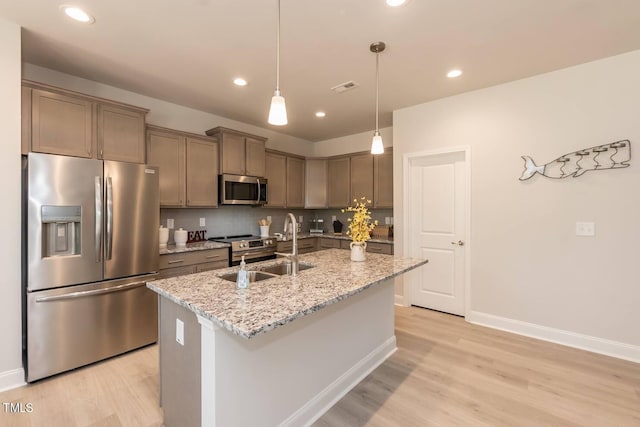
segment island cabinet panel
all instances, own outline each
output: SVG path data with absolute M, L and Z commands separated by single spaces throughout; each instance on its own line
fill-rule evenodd
M 267 152 L 265 156 L 266 162 L 266 172 L 265 176 L 268 181 L 267 203 L 264 207 L 273 207 L 284 208 L 286 205 L 286 189 L 287 185 L 286 172 L 286 156 L 270 152 Z
M 147 164 L 160 167 L 160 205 L 168 207 L 216 207 L 218 203 L 218 145 L 216 139 L 172 130 L 154 126 L 147 126 Z
M 138 163 L 145 163 L 145 113 L 139 111 L 135 111 L 111 105 L 98 105 L 98 159 Z
M 179 134 L 156 129 L 149 128 L 147 134 L 147 164 L 159 167 L 160 206 L 183 206 L 185 199 L 185 163 L 184 140 Z
M 341 158 L 333 158 L 328 160 L 328 207 L 333 208 L 343 208 L 351 204 L 350 191 L 350 161 L 349 157 L 345 157 Z
M 43 90 L 33 89 L 32 96 L 31 150 L 37 152 L 91 158 L 94 153 L 93 146 L 94 142 L 93 125 L 93 103 L 84 99 Z
M 390 149 L 386 149 L 384 154 L 374 156 L 374 188 L 373 207 L 380 208 L 393 208 L 393 154 Z
M 222 127 L 217 127 L 205 131 L 206 135 L 216 137 L 220 143 L 220 173 L 225 174 L 245 175 L 261 177 L 265 177 L 266 171 L 266 150 L 265 148 L 266 138 Z
M 286 157 L 286 179 L 287 183 L 286 190 L 286 207 L 291 208 L 304 208 L 305 202 L 304 171 L 305 164 L 304 159 L 293 157 Z
M 350 190 L 351 200 L 356 199 L 359 201 L 362 197 L 373 202 L 374 184 L 373 186 L 374 170 L 374 160 L 372 154 L 362 154 L 360 155 L 351 156 L 350 161 Z
M 305 208 L 314 209 L 327 208 L 328 164 L 327 159 L 307 159 L 305 162 Z
M 337 239 L 325 238 L 318 238 L 318 245 L 319 249 L 321 249 L 340 248 L 340 244 L 341 240 Z
M 160 403 L 164 412 L 164 426 L 194 427 L 202 425 L 201 408 L 201 331 L 196 315 L 183 307 L 164 298 L 160 298 L 159 313 L 159 340 L 160 364 L 159 369 L 160 379 Z M 177 320 L 182 321 L 184 336 L 183 345 L 176 341 Z
M 218 144 L 210 140 L 191 137 L 186 137 L 186 205 L 196 207 L 210 207 L 217 206 L 218 200 Z

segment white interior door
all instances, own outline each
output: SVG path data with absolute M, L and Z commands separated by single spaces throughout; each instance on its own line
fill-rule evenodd
M 408 228 L 409 256 L 426 258 L 430 261 L 425 268 L 418 269 L 416 274 L 409 276 L 410 304 L 464 316 L 465 308 L 465 292 L 467 243 L 467 186 L 467 151 L 458 151 L 448 153 L 429 155 L 410 159 L 408 179 L 408 199 L 409 215 Z

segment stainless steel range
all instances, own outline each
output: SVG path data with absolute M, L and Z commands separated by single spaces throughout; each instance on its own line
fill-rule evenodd
M 239 265 L 243 254 L 247 263 L 275 259 L 276 245 L 276 241 L 274 238 L 249 235 L 238 235 L 236 236 L 223 236 L 210 238 L 207 240 L 231 244 L 230 253 L 230 266 Z

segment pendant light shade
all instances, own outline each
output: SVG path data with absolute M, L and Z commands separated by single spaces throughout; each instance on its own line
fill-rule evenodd
M 273 96 L 271 102 L 268 119 L 268 123 L 273 125 L 282 126 L 288 124 L 286 109 L 285 100 L 280 91 L 279 79 L 280 69 L 280 0 L 277 0 L 277 32 L 276 36 L 277 41 L 276 58 L 276 88 Z
M 371 151 L 372 154 L 384 154 L 384 147 L 382 138 L 379 131 L 379 60 L 379 54 L 384 51 L 386 46 L 384 42 L 377 42 L 370 45 L 370 51 L 376 53 L 376 101 L 375 126 L 375 130 L 374 135 L 372 140 Z

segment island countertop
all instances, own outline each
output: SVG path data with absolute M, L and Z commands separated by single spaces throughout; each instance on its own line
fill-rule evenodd
M 249 339 L 305 316 L 422 265 L 427 264 L 427 260 L 369 253 L 365 262 L 351 262 L 349 252 L 337 248 L 299 255 L 299 262 L 315 266 L 299 272 L 295 277 L 284 275 L 253 283 L 249 289 L 238 290 L 235 283 L 218 277 L 224 274 L 238 271 L 239 267 L 234 267 L 148 282 L 147 287 L 164 297 L 213 322 L 217 325 L 237 335 Z M 247 269 L 254 270 L 281 262 L 281 260 L 249 264 Z

